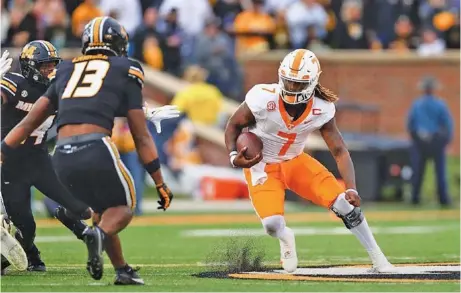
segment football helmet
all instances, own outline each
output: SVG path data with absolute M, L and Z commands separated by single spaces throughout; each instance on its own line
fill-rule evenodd
M 298 49 L 291 52 L 285 57 L 281 63 L 278 71 L 279 79 L 279 83 L 281 90 L 280 94 L 284 102 L 288 104 L 298 104 L 307 102 L 311 97 L 318 83 L 321 70 L 319 61 L 313 52 L 305 49 Z
M 121 56 L 127 56 L 128 35 L 124 27 L 116 20 L 110 17 L 96 17 L 85 26 L 82 36 L 82 54 L 94 54 L 101 53 L 105 54 L 110 53 L 110 55 Z
M 57 50 L 50 42 L 42 40 L 39 40 L 30 42 L 24 46 L 19 57 L 19 60 L 21 72 L 24 77 L 32 82 L 44 85 L 48 85 L 50 81 L 48 75 L 52 73 L 57 64 L 62 60 L 59 56 Z

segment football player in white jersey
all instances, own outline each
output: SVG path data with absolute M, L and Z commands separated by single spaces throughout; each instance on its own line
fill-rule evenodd
M 376 242 L 360 207 L 360 197 L 356 189 L 354 167 L 349 153 L 335 122 L 335 108 L 334 103 L 338 98 L 334 93 L 319 84 L 319 78 L 321 71 L 320 63 L 313 52 L 303 49 L 298 49 L 288 54 L 283 60 L 278 70 L 279 84 L 260 84 L 253 87 L 247 94 L 245 100 L 229 120 L 225 133 L 225 140 L 233 166 L 243 168 L 248 185 L 253 206 L 260 219 L 267 234 L 280 240 L 281 258 L 283 269 L 290 273 L 296 270 L 298 261 L 296 251 L 294 231 L 287 227 L 284 218 L 284 205 L 285 189 L 289 189 L 317 205 L 330 209 L 343 221 L 345 225 L 358 239 L 369 254 L 375 272 L 391 272 L 393 268 Z M 345 189 L 321 163 L 303 152 L 307 135 L 318 129 L 337 163 L 339 171 L 345 183 Z M 246 127 L 263 141 L 262 153 L 251 159 L 245 157 L 245 148 L 237 152 L 236 141 L 242 130 Z

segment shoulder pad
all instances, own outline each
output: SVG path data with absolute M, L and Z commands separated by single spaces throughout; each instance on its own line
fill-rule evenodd
M 139 83 L 142 88 L 144 84 L 144 72 L 140 63 L 137 61 L 133 59 L 128 59 L 129 63 L 128 75 L 129 77 L 134 79 Z
M 273 101 L 277 101 L 278 97 L 278 84 L 257 84 L 250 89 L 246 95 L 245 100 L 249 107 L 256 109 L 262 108 L 266 108 L 268 102 Z
M 335 104 L 332 102 L 327 101 L 316 97 L 314 97 L 315 101 L 314 102 L 314 106 L 315 106 L 313 110 L 317 111 L 317 114 L 320 119 L 325 123 L 329 121 L 335 116 L 336 110 Z
M 21 74 L 12 72 L 7 72 L 4 76 L 1 81 L 1 86 L 2 90 L 4 90 L 8 91 L 11 95 L 15 96 L 18 90 L 23 84 L 27 82 L 27 80 Z

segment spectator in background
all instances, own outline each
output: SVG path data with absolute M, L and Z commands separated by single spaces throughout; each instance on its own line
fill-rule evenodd
M 163 59 L 164 71 L 179 77 L 182 71 L 182 65 L 181 46 L 183 42 L 183 33 L 178 23 L 178 17 L 176 9 L 172 9 L 158 24 L 157 29 L 161 39 L 160 47 L 163 53 Z
M 434 16 L 439 13 L 445 11 L 449 8 L 447 4 L 448 4 L 446 0 L 424 0 L 426 1 L 422 1 L 421 5 L 419 7 L 419 16 L 421 20 L 423 26 L 430 26 L 432 25 Z
M 237 15 L 243 11 L 242 5 L 239 0 L 218 0 L 213 7 L 213 11 L 216 16 L 220 19 L 221 23 L 221 28 L 225 31 L 232 31 L 235 19 Z
M 407 52 L 411 49 L 415 49 L 417 45 L 417 40 L 414 34 L 414 29 L 413 25 L 408 17 L 404 15 L 399 17 L 394 26 L 395 33 L 395 37 L 393 41 L 389 45 L 389 49 L 402 52 Z
M 265 11 L 267 12 L 274 18 L 276 25 L 272 47 L 281 48 L 289 48 L 289 37 L 287 24 L 286 17 L 286 12 L 289 6 L 299 0 L 265 0 Z
M 309 50 L 318 53 L 318 52 L 327 51 L 331 48 L 327 45 L 318 37 L 317 32 L 317 27 L 312 25 L 307 27 L 307 38 L 306 43 L 303 47 L 308 49 Z
M 31 0 L 14 0 L 12 3 L 10 0 L 9 11 L 9 27 L 7 33 L 6 39 L 4 40 L 3 44 L 7 46 L 14 46 L 13 41 L 13 36 L 19 31 L 19 26 L 26 15 L 32 9 L 33 5 Z M 3 9 L 2 12 L 3 14 Z
M 455 19 L 454 25 L 445 32 L 445 41 L 448 49 L 460 49 L 460 19 L 459 10 L 454 18 L 454 21 Z
M 407 129 L 411 137 L 413 144 L 411 156 L 413 173 L 412 184 L 412 203 L 417 205 L 420 201 L 420 192 L 426 164 L 429 159 L 433 159 L 435 163 L 435 168 L 437 180 L 437 187 L 440 205 L 450 205 L 450 199 L 448 195 L 446 177 L 446 148 L 453 136 L 453 123 L 452 118 L 447 106 L 442 100 L 437 98 L 434 94 L 437 85 L 435 79 L 429 76 L 424 78 L 420 85 L 420 89 L 424 92 L 422 96 L 414 102 L 410 110 L 407 122 Z
M 205 82 L 207 78 L 208 72 L 199 66 L 194 65 L 186 68 L 183 79 L 191 84 L 184 89 L 178 92 L 172 101 L 172 105 L 176 105 L 181 112 L 185 113 L 192 122 L 205 124 L 208 125 L 218 125 L 223 101 L 222 95 L 218 88 Z
M 442 54 L 445 50 L 445 44 L 443 40 L 437 37 L 437 35 L 435 31 L 430 28 L 427 28 L 423 30 L 422 37 L 422 41 L 418 48 L 417 49 L 417 53 L 421 56 L 425 57 L 429 56 L 438 55 Z
M 7 8 L 7 2 L 4 0 L 0 0 L 1 13 L 0 26 L 0 33 L 1 43 L 3 47 L 8 37 L 8 32 L 10 25 L 10 13 L 8 9 Z
M 364 26 L 369 29 L 372 28 L 376 33 L 384 48 L 388 48 L 390 43 L 395 39 L 395 29 L 394 25 L 400 16 L 404 15 L 408 18 L 410 22 L 414 27 L 418 27 L 420 22 L 417 9 L 421 1 L 422 0 L 369 0 L 363 1 L 363 10 Z
M 162 70 L 163 68 L 163 54 L 159 46 L 159 44 L 158 40 L 155 36 L 151 34 L 145 37 L 143 44 L 143 60 L 151 67 L 158 70 Z
M 265 10 L 270 14 L 275 16 L 279 14 L 285 14 L 286 11 L 290 5 L 300 0 L 266 0 L 265 3 Z
M 333 47 L 340 49 L 365 49 L 369 48 L 371 43 L 368 39 L 368 32 L 366 27 L 364 27 L 362 16 L 362 3 L 357 0 L 346 0 L 343 4 L 341 10 L 341 20 L 338 24 L 334 33 L 333 40 Z
M 159 39 L 159 35 L 157 30 L 158 16 L 158 11 L 155 7 L 150 7 L 145 11 L 143 19 L 143 23 L 136 29 L 134 35 L 129 37 L 131 39 L 129 51 L 129 55 L 134 58 L 138 60 L 144 61 L 143 56 L 144 52 L 143 51 L 144 43 L 145 39 L 149 36 L 153 36 L 157 40 Z
M 144 168 L 139 159 L 135 146 L 126 118 L 116 118 L 114 122 L 114 127 L 112 133 L 112 139 L 117 147 L 120 154 L 120 157 L 123 163 L 129 170 L 135 184 L 136 202 L 135 214 L 138 215 L 142 214 L 142 202 L 145 185 L 144 178 L 145 173 Z
M 460 49 L 460 26 L 459 11 L 454 11 L 444 11 L 439 13 L 434 16 L 433 21 L 433 26 L 440 32 L 444 39 L 446 43 L 447 48 L 454 49 Z
M 72 12 L 72 28 L 73 36 L 79 40 L 80 40 L 82 34 L 85 26 L 89 21 L 96 17 L 103 16 L 102 12 L 96 5 L 96 0 L 85 0 Z
M 144 15 L 147 9 L 151 8 L 155 8 L 157 10 L 159 9 L 161 4 L 162 4 L 163 0 L 139 0 L 141 8 L 142 14 Z
M 328 15 L 322 5 L 319 4 L 317 0 L 301 0 L 288 7 L 286 14 L 286 19 L 289 30 L 291 44 L 292 48 L 302 48 L 307 41 L 307 28 L 313 25 L 316 29 L 317 35 L 321 38 L 325 37 L 326 33 L 326 27 L 328 20 Z
M 45 32 L 45 40 L 49 41 L 59 50 L 65 46 L 69 36 L 68 32 L 68 18 L 66 12 L 64 3 L 60 0 L 49 0 L 47 9 L 45 13 L 46 17 L 47 24 Z
M 46 10 L 46 0 L 36 0 L 33 4 L 31 10 L 27 12 L 24 16 L 20 21 L 18 26 L 14 30 L 14 34 L 12 37 L 12 45 L 16 47 L 21 47 L 33 40 L 39 39 L 43 39 L 44 37 L 45 24 L 44 19 L 44 14 Z M 22 13 L 24 8 L 20 7 L 15 6 L 25 4 L 27 8 L 29 1 L 16 0 L 14 5 L 17 10 L 18 14 L 17 18 Z M 12 24 L 18 20 L 15 19 L 12 23 Z M 13 11 L 12 16 L 13 18 Z
M 264 0 L 252 0 L 252 4 L 250 8 L 238 14 L 234 23 L 234 31 L 237 37 L 237 46 L 236 50 L 237 54 L 246 53 L 256 53 L 269 50 L 269 45 L 268 38 L 272 37 L 275 31 L 276 24 L 269 14 L 264 11 Z
M 193 57 L 193 50 L 196 37 L 202 33 L 206 20 L 213 16 L 210 4 L 207 0 L 195 0 L 191 1 L 177 0 L 164 0 L 160 8 L 160 13 L 161 17 L 165 17 L 173 11 L 175 11 L 179 26 L 183 33 L 180 50 L 181 54 L 184 63 L 191 64 L 194 62 Z
M 196 57 L 194 58 L 199 66 L 207 70 L 211 79 L 208 80 L 210 83 L 218 87 L 224 94 L 229 96 L 238 86 L 234 81 L 238 79 L 238 71 L 236 68 L 237 62 L 234 57 L 230 38 L 219 29 L 219 19 L 213 18 L 208 20 L 204 30 L 204 33 L 197 38 L 195 50 Z
M 137 28 L 142 22 L 142 14 L 141 5 L 139 0 L 99 0 L 99 7 L 104 15 L 110 16 L 118 20 L 124 27 L 129 35 L 132 36 Z
M 172 9 L 176 9 L 178 16 L 178 21 L 179 25 L 186 35 L 191 36 L 198 36 L 202 32 L 205 25 L 206 20 L 213 16 L 212 10 L 208 0 L 195 0 L 191 1 L 177 0 L 164 0 L 160 8 L 160 15 L 164 17 L 171 12 Z

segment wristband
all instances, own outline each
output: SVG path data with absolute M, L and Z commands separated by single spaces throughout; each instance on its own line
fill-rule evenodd
M 11 147 L 7 144 L 5 143 L 7 142 L 3 141 L 1 143 L 1 151 L 6 157 L 10 155 L 14 152 L 15 149 Z
M 359 195 L 357 190 L 353 189 L 348 189 L 344 192 L 348 193 L 346 192 L 352 192 L 356 194 L 357 195 Z
M 158 157 L 150 162 L 144 165 L 145 170 L 150 174 L 154 173 L 155 172 L 160 169 L 160 162 Z
M 233 162 L 238 154 L 238 152 L 237 151 L 233 151 L 229 153 L 230 161 L 231 164 L 234 168 L 235 166 Z

